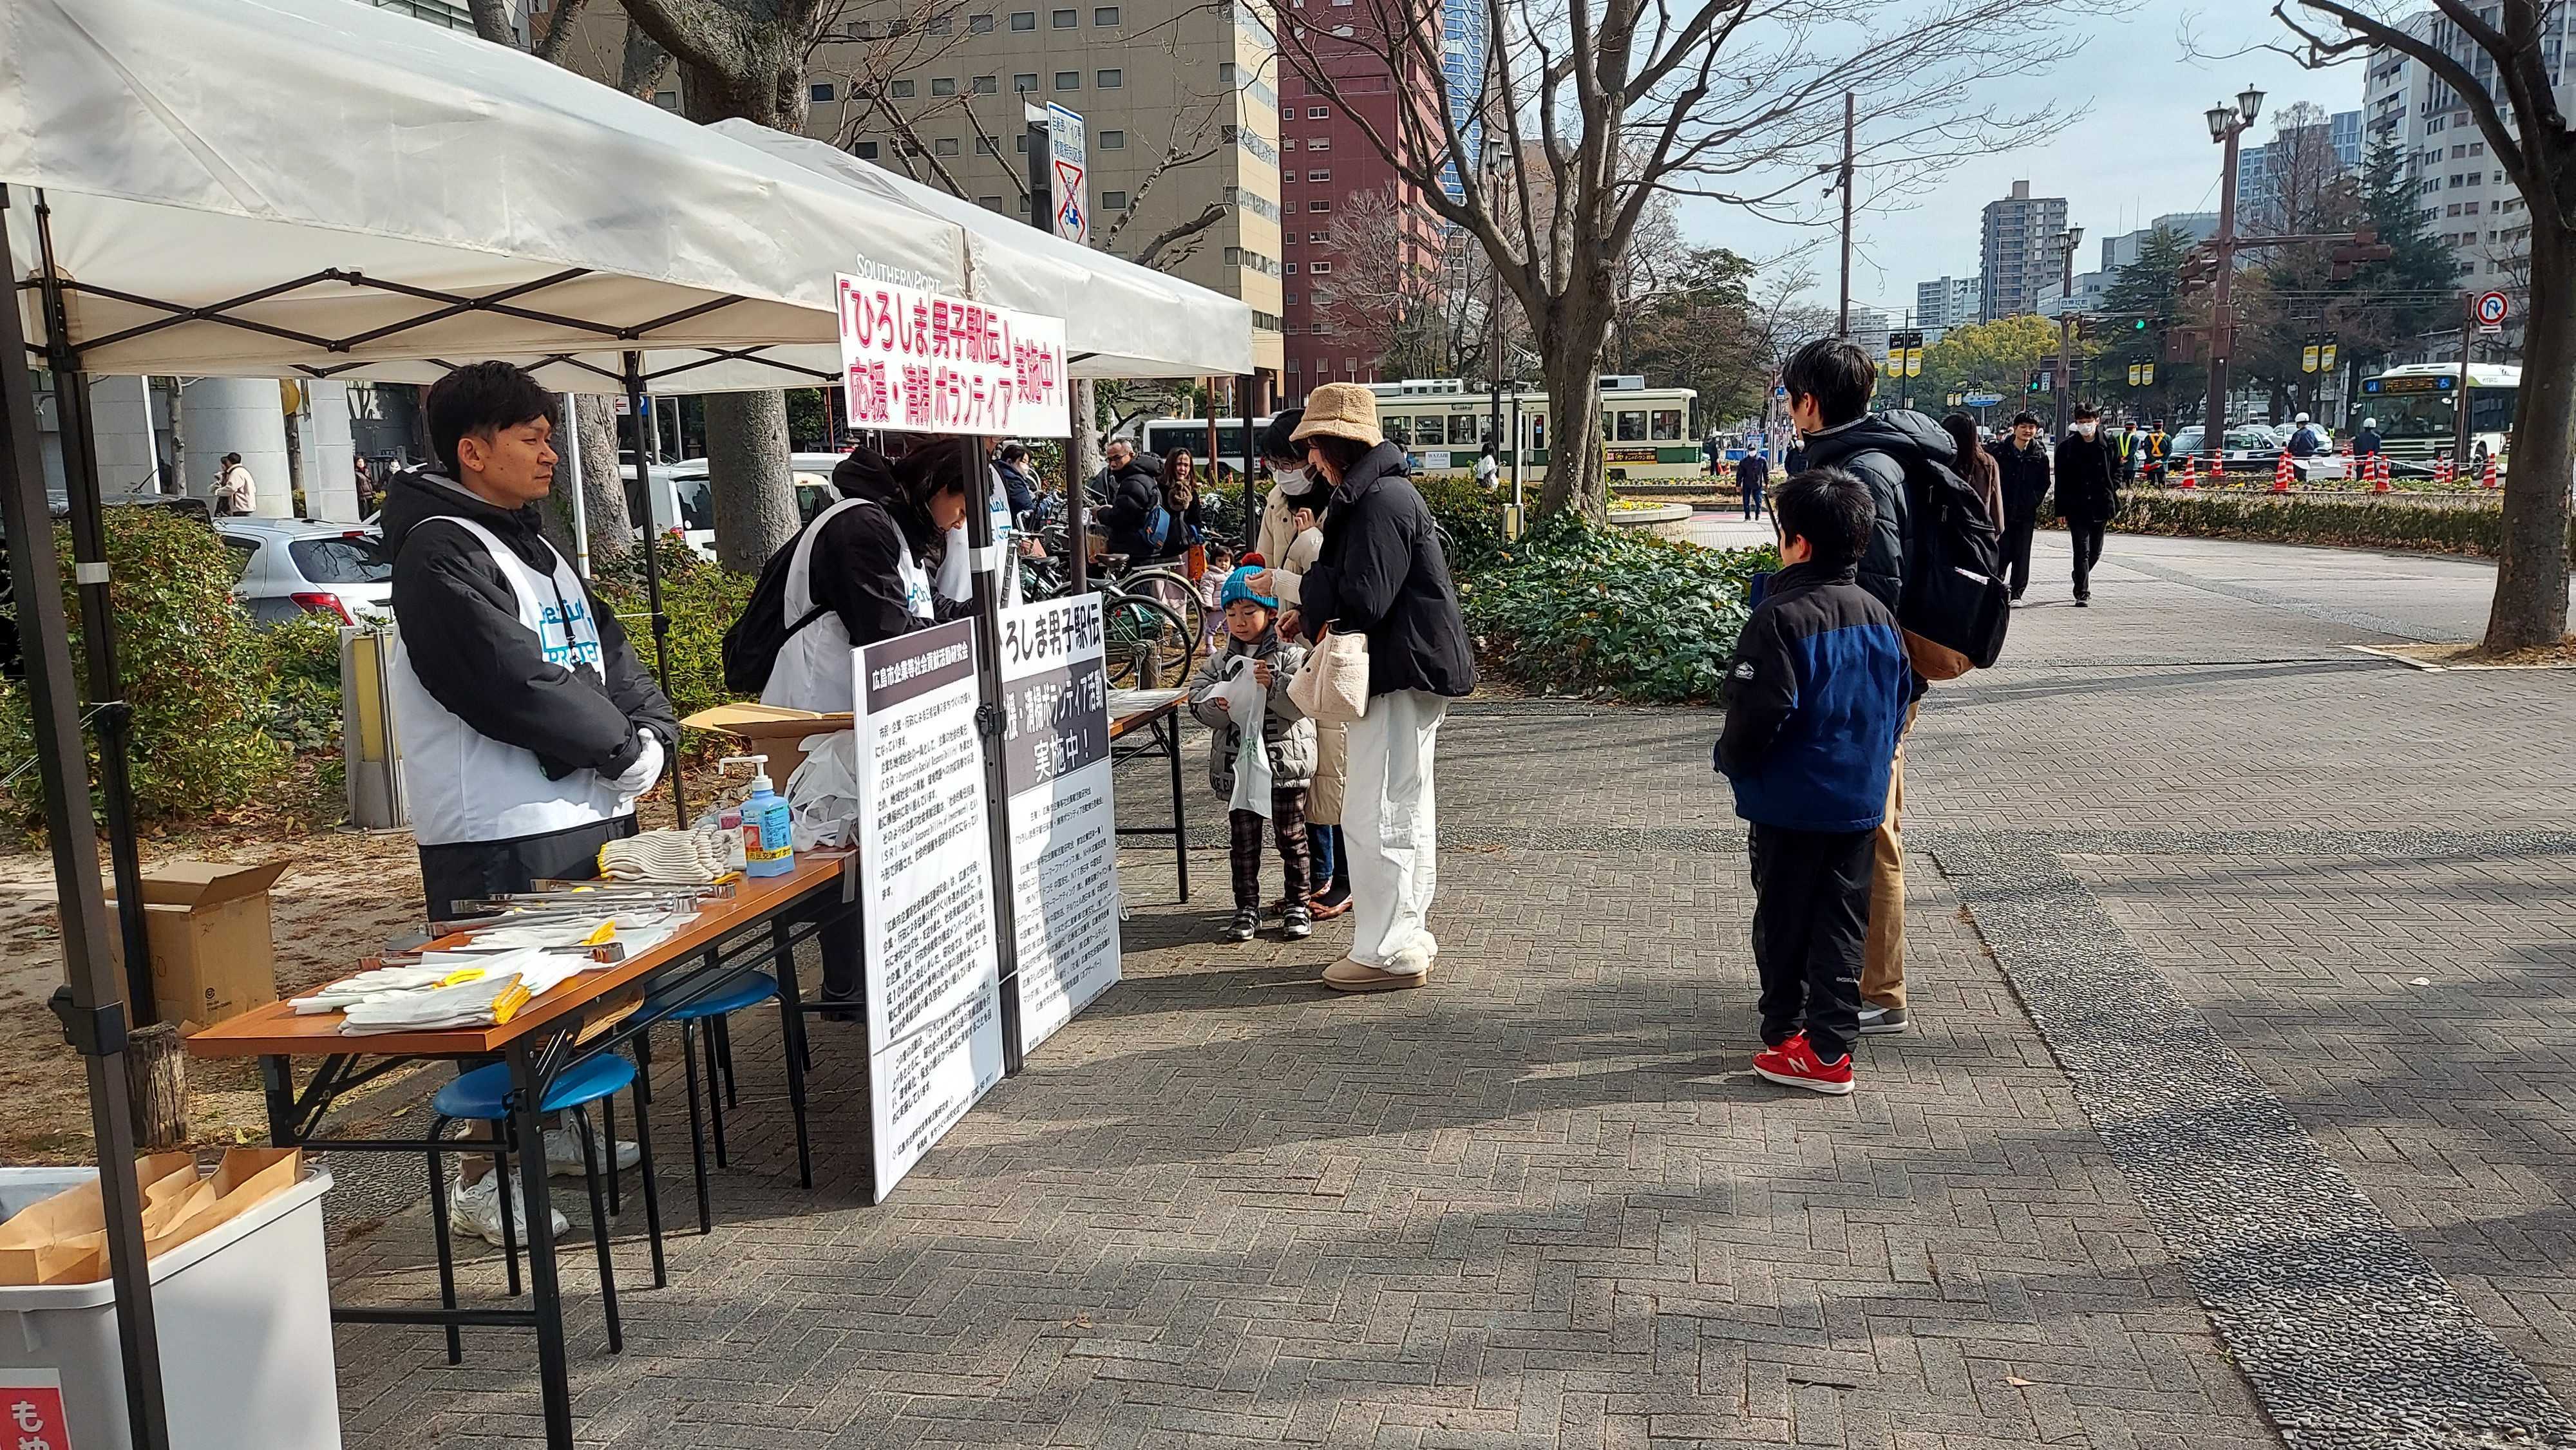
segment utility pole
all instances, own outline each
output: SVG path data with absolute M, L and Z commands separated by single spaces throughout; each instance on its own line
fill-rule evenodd
M 1854 152 L 1856 121 L 1856 93 L 1847 89 L 1845 96 L 1842 158 L 1839 167 L 1838 180 L 1841 196 L 1840 279 L 1838 313 L 1838 336 L 1848 339 L 1851 335 L 1850 309 L 1851 288 Z
M 2223 468 L 2230 355 L 2233 331 L 2230 301 L 2233 260 L 2238 242 L 2235 231 L 2241 138 L 2253 125 L 2260 112 L 2264 94 L 2249 84 L 2232 107 L 2222 101 L 2204 113 L 2213 141 L 2224 145 L 2219 227 L 2213 242 L 2215 264 L 2210 341 L 2210 376 L 2204 416 L 2203 447 L 2211 455 L 2213 476 Z

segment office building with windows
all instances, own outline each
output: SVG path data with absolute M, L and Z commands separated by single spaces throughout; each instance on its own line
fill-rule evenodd
M 2032 196 L 2030 181 L 2016 181 L 2007 197 L 1988 203 L 1983 212 L 1981 243 L 1981 298 L 1977 320 L 1988 321 L 2033 312 L 2040 287 L 2063 278 L 2063 236 L 2067 222 L 2067 201 L 2063 198 Z
M 1940 334 L 1949 329 L 1976 323 L 1979 319 L 1981 283 L 1978 277 L 1944 277 L 1917 283 L 1912 325 L 1926 333 L 1926 344 L 1937 341 Z

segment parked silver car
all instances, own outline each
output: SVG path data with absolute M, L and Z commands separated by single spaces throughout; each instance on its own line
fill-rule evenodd
M 258 624 L 277 624 L 309 612 L 335 623 L 355 623 L 366 618 L 390 618 L 390 562 L 380 555 L 381 534 L 375 527 L 241 516 L 226 516 L 213 520 L 216 531 L 241 564 L 233 593 Z

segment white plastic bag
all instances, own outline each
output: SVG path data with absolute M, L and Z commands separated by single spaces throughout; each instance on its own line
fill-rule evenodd
M 799 852 L 856 844 L 860 801 L 855 771 L 856 731 L 843 730 L 806 737 L 799 743 L 809 754 L 787 781 L 785 792 L 790 808 L 792 850 Z

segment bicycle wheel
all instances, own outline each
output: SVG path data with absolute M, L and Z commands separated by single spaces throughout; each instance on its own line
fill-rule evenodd
M 1118 580 L 1119 587 L 1124 592 L 1149 598 L 1179 616 L 1190 629 L 1193 637 L 1202 637 L 1206 622 L 1206 608 L 1195 587 L 1185 576 L 1174 571 L 1156 568 L 1129 572 Z
M 1118 688 L 1163 689 L 1186 687 L 1199 638 L 1178 614 L 1149 597 L 1103 590 L 1105 668 L 1110 685 Z

